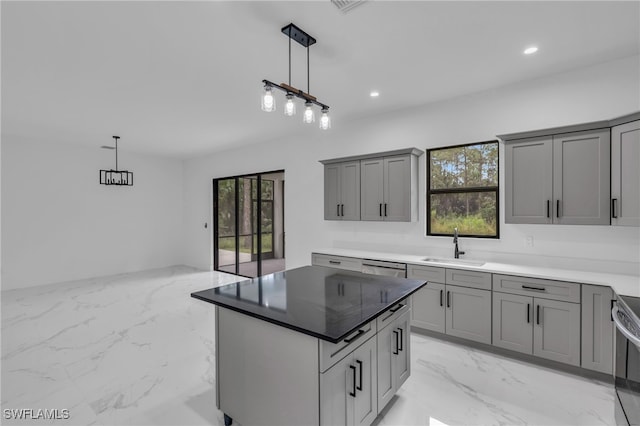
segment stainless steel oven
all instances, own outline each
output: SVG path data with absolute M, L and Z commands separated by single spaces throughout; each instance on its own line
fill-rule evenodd
M 616 327 L 616 351 L 615 374 L 616 400 L 616 425 L 640 425 L 640 298 L 635 297 L 619 296 L 617 301 L 613 308 L 612 314 Z

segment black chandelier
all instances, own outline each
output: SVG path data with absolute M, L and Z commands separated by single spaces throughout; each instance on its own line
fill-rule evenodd
M 115 159 L 115 169 L 107 170 L 100 170 L 100 184 L 106 185 L 133 186 L 133 173 L 125 170 L 118 170 L 118 142 L 119 136 L 113 136 L 115 143 L 115 147 L 107 146 L 103 146 L 100 148 L 107 149 L 115 149 L 116 158 Z
M 270 112 L 275 111 L 276 107 L 276 103 L 272 91 L 273 87 L 286 93 L 286 101 L 284 109 L 284 114 L 288 116 L 293 116 L 296 112 L 296 106 L 293 99 L 296 97 L 305 101 L 305 110 L 303 116 L 303 122 L 309 124 L 315 122 L 315 114 L 313 108 L 313 104 L 321 108 L 320 128 L 324 130 L 331 128 L 331 122 L 328 114 L 329 106 L 318 101 L 316 97 L 311 95 L 309 89 L 309 46 L 316 44 L 316 39 L 311 36 L 291 22 L 280 30 L 289 37 L 289 80 L 288 84 L 285 83 L 277 84 L 265 79 L 263 80 L 264 86 L 264 92 L 262 98 L 261 107 L 263 111 Z M 307 93 L 300 89 L 296 88 L 291 85 L 291 40 L 294 40 L 307 49 Z

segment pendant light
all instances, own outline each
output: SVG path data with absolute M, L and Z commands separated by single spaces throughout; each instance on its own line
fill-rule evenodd
M 323 130 L 327 130 L 331 128 L 331 120 L 328 114 L 328 110 L 323 108 L 322 111 L 320 121 L 320 125 L 319 127 Z
M 301 98 L 305 103 L 305 108 L 303 116 L 303 122 L 309 124 L 315 122 L 315 116 L 314 105 L 320 107 L 322 112 L 322 116 L 320 122 L 320 128 L 326 130 L 331 127 L 330 118 L 328 114 L 329 106 L 318 101 L 316 97 L 310 94 L 309 46 L 316 44 L 316 39 L 311 36 L 291 22 L 280 30 L 289 37 L 289 80 L 288 84 L 284 83 L 278 84 L 272 82 L 268 80 L 263 80 L 264 87 L 264 91 L 261 102 L 261 109 L 266 112 L 271 112 L 275 110 L 276 102 L 271 89 L 278 89 L 286 93 L 286 101 L 283 108 L 285 116 L 294 116 L 296 112 L 295 98 Z M 307 49 L 307 93 L 300 89 L 296 88 L 291 85 L 291 40 L 294 40 Z
M 103 146 L 100 148 L 106 149 L 115 150 L 115 169 L 107 170 L 100 170 L 100 184 L 107 185 L 129 186 L 133 186 L 133 173 L 125 170 L 118 170 L 118 142 L 119 136 L 113 136 L 115 143 L 115 147 L 107 146 Z
M 262 110 L 266 112 L 270 112 L 275 111 L 276 107 L 275 99 L 272 93 L 271 85 L 265 83 L 264 92 L 262 99 Z

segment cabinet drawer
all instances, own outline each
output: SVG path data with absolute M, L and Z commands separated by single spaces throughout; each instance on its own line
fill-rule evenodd
M 364 343 L 370 338 L 376 335 L 377 331 L 376 322 L 377 321 L 373 320 L 352 333 L 341 341 L 335 344 L 324 340 L 319 340 L 319 360 L 320 372 L 324 372 Z
M 362 268 L 362 259 L 339 256 L 312 253 L 312 265 L 324 266 L 329 267 L 360 272 Z
M 385 327 L 393 322 L 402 315 L 409 310 L 408 300 L 404 299 L 397 304 L 392 307 L 377 318 L 377 329 L 381 330 Z
M 413 265 L 409 264 L 407 267 L 407 278 L 422 279 L 430 282 L 445 283 L 445 269 L 436 267 Z
M 551 299 L 576 303 L 580 303 L 580 284 L 568 282 L 513 276 L 493 274 L 493 290 L 501 292 L 524 295 L 533 296 L 538 298 Z
M 450 269 L 446 268 L 446 284 L 458 285 L 459 286 L 489 290 L 491 290 L 491 273 L 464 270 Z

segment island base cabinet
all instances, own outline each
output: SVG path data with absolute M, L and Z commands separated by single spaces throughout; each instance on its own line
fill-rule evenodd
M 378 414 L 377 395 L 377 355 L 376 338 L 371 338 L 351 354 L 320 375 L 320 425 L 369 426 Z
M 560 362 L 580 366 L 580 304 L 535 298 L 536 320 L 534 326 L 534 336 L 533 355 Z
M 410 375 L 410 347 L 409 328 L 410 316 L 408 311 L 378 333 L 377 342 L 378 363 L 377 367 L 378 387 L 377 399 L 378 413 L 387 405 L 398 390 Z
M 446 285 L 446 317 L 445 321 L 446 329 L 446 334 L 483 343 L 491 344 L 491 291 L 448 285 Z
M 243 426 L 258 425 L 310 425 L 319 423 L 319 408 L 318 339 L 224 308 L 216 307 L 216 366 L 217 406 L 226 415 Z

